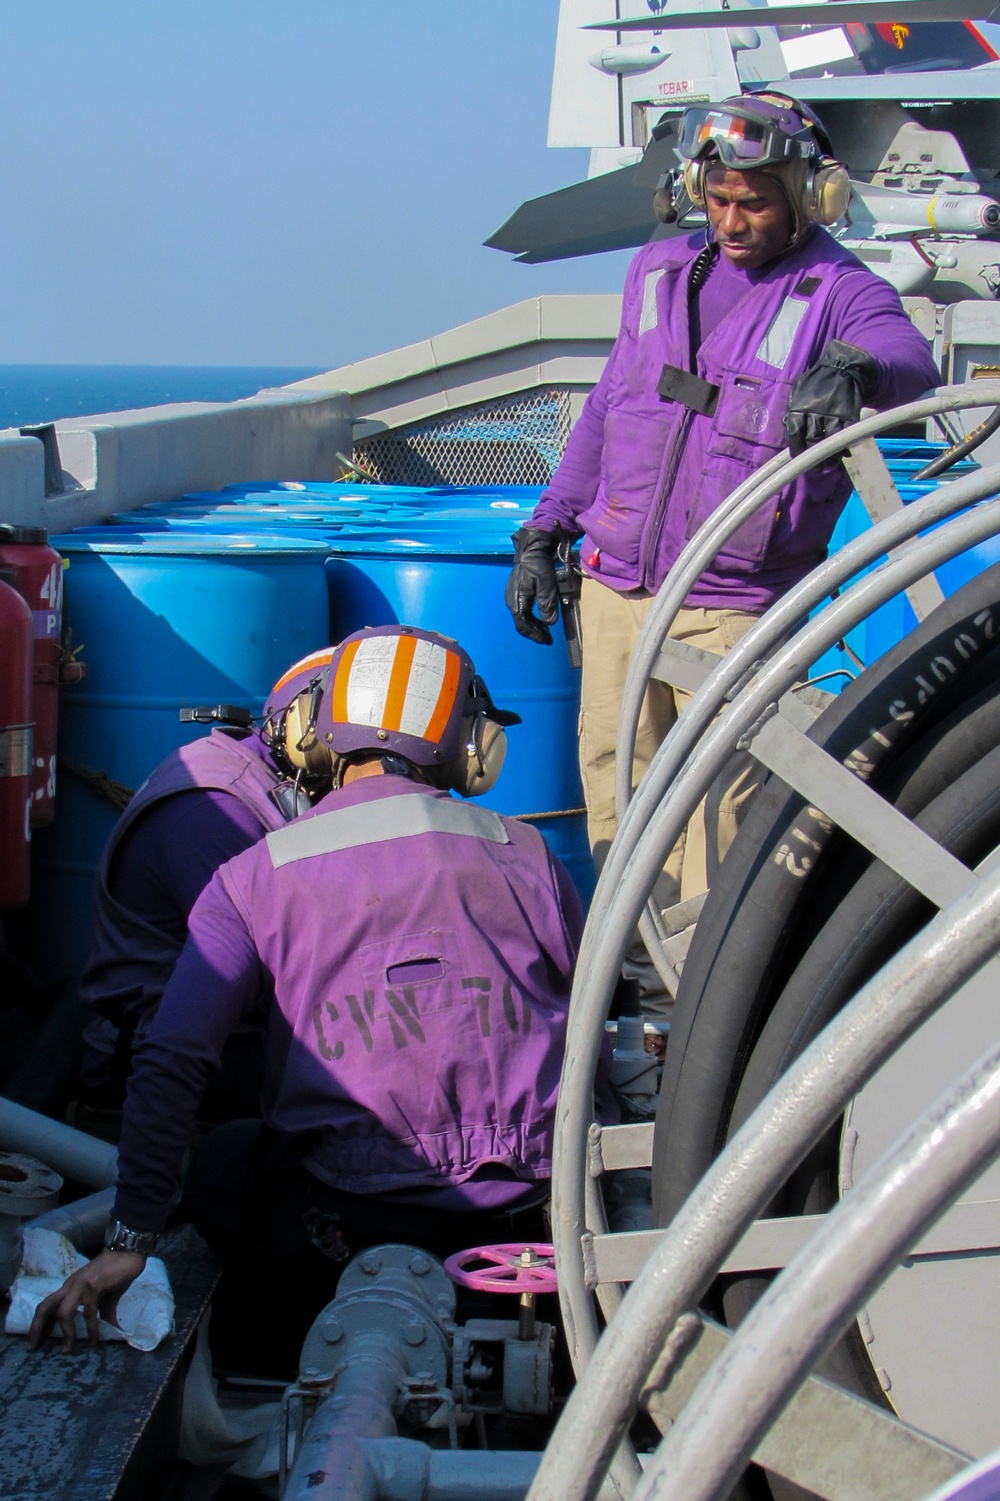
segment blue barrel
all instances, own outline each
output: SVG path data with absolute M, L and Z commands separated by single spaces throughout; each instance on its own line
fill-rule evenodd
M 504 584 L 511 568 L 512 551 L 508 537 L 474 530 L 468 525 L 459 534 L 440 531 L 429 541 L 420 536 L 333 538 L 326 566 L 330 586 L 332 631 L 335 640 L 363 627 L 399 623 L 420 626 L 453 637 L 468 651 L 499 706 L 517 711 L 524 723 L 509 730 L 507 760 L 495 789 L 480 801 L 505 814 L 541 814 L 535 825 L 570 871 L 585 903 L 593 895 L 594 872 L 587 839 L 577 753 L 579 674 L 571 668 L 561 627 L 555 627 L 553 647 L 535 645 L 516 634 L 504 603 Z
M 811 676 L 842 670 L 844 675 L 821 684 L 829 691 L 839 692 L 861 669 L 854 657 L 867 667 L 877 660 L 916 626 L 916 615 L 902 592 L 881 606 L 845 636 L 848 652 L 835 646 L 827 651 L 810 670 Z M 999 537 L 990 539 L 960 554 L 934 571 L 936 578 L 946 598 L 954 593 L 971 578 L 1000 560 L 1000 541 Z M 857 492 L 852 493 L 834 528 L 829 549 L 831 555 L 871 528 L 871 522 Z M 897 489 L 905 505 L 935 489 L 946 479 L 909 483 L 897 479 Z M 967 464 L 966 472 L 979 466 Z M 940 445 L 927 446 L 943 452 Z M 889 440 L 901 444 L 909 440 Z
M 60 757 L 134 790 L 169 752 L 200 732 L 178 720 L 183 705 L 229 702 L 259 713 L 270 687 L 291 663 L 330 640 L 323 542 L 262 535 L 220 538 L 177 534 L 130 535 L 107 527 L 107 537 L 68 535 L 51 539 L 68 561 L 65 589 L 67 618 L 88 673 L 84 681 L 61 692 Z M 60 777 L 55 823 L 35 835 L 33 894 L 24 953 L 43 982 L 81 969 L 91 946 L 93 873 L 118 813 L 93 782 L 65 772 Z

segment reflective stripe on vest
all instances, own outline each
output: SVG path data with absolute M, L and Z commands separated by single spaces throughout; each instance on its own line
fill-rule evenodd
M 808 309 L 808 302 L 790 297 L 784 301 L 773 319 L 757 352 L 757 359 L 778 369 L 783 369 L 787 362 L 800 324 Z
M 313 857 L 426 833 L 445 833 L 482 839 L 499 844 L 509 844 L 509 836 L 501 818 L 490 810 L 457 801 L 418 794 L 410 794 L 357 805 L 297 821 L 265 836 L 273 868 Z
M 664 273 L 664 269 L 658 269 L 646 274 L 643 291 L 643 296 L 640 322 L 638 331 L 640 336 L 644 333 L 656 328 L 658 320 L 658 311 L 656 301 L 656 294 L 657 286 Z

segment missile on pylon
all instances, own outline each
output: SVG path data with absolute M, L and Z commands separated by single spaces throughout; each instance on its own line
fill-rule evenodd
M 1000 231 L 1000 203 L 988 196 L 976 193 L 951 193 L 921 194 L 852 182 L 852 223 L 863 217 L 870 217 L 883 232 L 924 230 L 945 234 L 987 235 Z M 862 214 L 857 213 L 857 205 L 864 209 Z

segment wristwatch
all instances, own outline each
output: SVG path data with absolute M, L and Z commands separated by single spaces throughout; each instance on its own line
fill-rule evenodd
M 119 1220 L 111 1220 L 104 1233 L 104 1245 L 106 1249 L 149 1255 L 153 1253 L 158 1241 L 158 1232 L 144 1232 L 131 1229 Z

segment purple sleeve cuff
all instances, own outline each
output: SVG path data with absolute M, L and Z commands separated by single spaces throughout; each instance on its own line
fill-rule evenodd
M 879 381 L 867 404 L 883 410 L 916 399 L 940 383 L 940 376 L 926 340 L 910 321 L 894 289 L 878 276 L 867 274 L 844 277 L 838 285 L 831 310 L 835 332 L 832 336 L 863 349 L 875 359 L 879 370 Z

